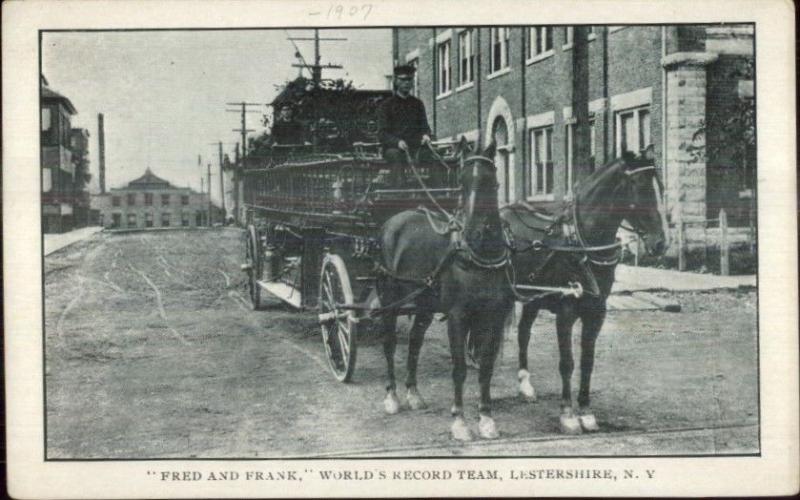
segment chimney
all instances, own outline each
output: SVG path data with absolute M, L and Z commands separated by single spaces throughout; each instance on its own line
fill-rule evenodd
M 104 135 L 104 118 L 102 113 L 98 113 L 98 138 L 99 168 L 99 184 L 100 194 L 105 194 L 105 158 Z

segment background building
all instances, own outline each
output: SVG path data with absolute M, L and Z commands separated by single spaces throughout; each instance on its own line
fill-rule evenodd
M 50 88 L 46 79 L 41 76 L 41 120 L 40 143 L 42 174 L 42 229 L 44 233 L 63 232 L 88 224 L 89 212 L 89 196 L 85 189 L 90 177 L 89 172 L 88 145 L 89 131 L 71 127 L 71 117 L 78 113 L 69 99 Z
M 624 151 L 638 152 L 651 145 L 666 188 L 665 202 L 672 221 L 684 221 L 688 232 L 709 230 L 722 207 L 727 211 L 731 225 L 744 227 L 743 236 L 754 219 L 753 189 L 756 169 L 753 88 L 754 39 L 752 25 L 674 26 L 554 26 L 463 28 L 397 28 L 393 30 L 394 63 L 416 65 L 415 93 L 425 104 L 431 126 L 437 139 L 455 139 L 462 135 L 484 147 L 494 138 L 499 147 L 496 159 L 502 204 L 524 199 L 545 204 L 564 200 L 581 178 Z
M 112 188 L 106 193 L 92 196 L 91 208 L 99 211 L 99 224 L 108 229 L 171 227 L 195 227 L 208 225 L 209 198 L 207 193 L 198 193 L 189 188 L 181 188 L 173 186 L 167 181 L 158 177 L 148 168 L 142 176 L 129 182 L 124 188 Z M 212 207 L 212 222 L 222 222 L 222 215 L 219 207 Z

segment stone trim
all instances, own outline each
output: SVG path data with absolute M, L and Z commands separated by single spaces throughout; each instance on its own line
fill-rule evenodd
M 678 52 L 666 56 L 662 58 L 661 63 L 663 67 L 668 69 L 674 66 L 689 66 L 704 67 L 716 61 L 719 57 L 717 53 L 709 52 Z
M 414 49 L 414 50 L 410 52 L 405 55 L 405 62 L 407 63 L 414 59 L 418 59 L 420 55 L 420 50 L 418 49 Z
M 646 87 L 629 92 L 615 95 L 610 98 L 611 103 L 610 104 L 611 109 L 618 110 L 648 105 L 652 104 L 652 87 Z
M 541 113 L 534 115 L 529 115 L 526 119 L 526 127 L 527 129 L 543 127 L 553 125 L 555 122 L 555 111 L 549 111 Z
M 453 32 L 452 28 L 450 28 L 436 35 L 436 44 L 439 44 L 451 39 L 452 37 Z

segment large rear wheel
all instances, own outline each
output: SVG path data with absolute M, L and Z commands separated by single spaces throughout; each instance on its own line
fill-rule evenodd
M 261 309 L 262 304 L 261 297 L 262 291 L 258 281 L 261 280 L 263 272 L 263 260 L 261 254 L 261 245 L 259 232 L 255 226 L 249 225 L 247 231 L 246 254 L 246 262 L 248 273 L 248 289 L 251 307 L 255 310 Z
M 336 254 L 326 254 L 321 267 L 319 294 L 320 314 L 319 316 L 323 342 L 330 367 L 336 379 L 342 382 L 349 382 L 355 369 L 357 348 L 357 335 L 359 324 L 358 318 L 352 309 L 342 309 L 342 305 L 353 304 L 353 294 L 348 272 L 343 260 Z

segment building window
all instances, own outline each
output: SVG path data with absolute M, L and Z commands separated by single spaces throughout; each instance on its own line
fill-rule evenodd
M 616 131 L 615 152 L 617 157 L 621 156 L 624 152 L 629 152 L 638 155 L 648 146 L 652 143 L 650 129 L 650 115 L 649 106 L 637 108 L 617 112 L 615 116 Z
M 145 227 L 153 227 L 153 214 L 151 213 L 146 213 L 145 216 Z
M 552 149 L 552 126 L 534 129 L 530 130 L 531 166 L 532 173 L 531 178 L 531 193 L 535 196 L 548 195 L 553 193 L 553 172 Z
M 474 34 L 473 29 L 467 29 L 459 33 L 459 86 L 463 86 L 474 81 L 474 63 L 475 59 L 474 42 Z
M 198 211 L 197 213 L 196 211 L 196 218 L 195 216 L 196 222 L 196 226 L 200 227 L 201 226 L 203 225 L 203 212 Z
M 137 215 L 134 213 L 131 213 L 127 214 L 127 227 L 129 228 L 133 228 L 137 227 Z
M 492 74 L 505 68 L 509 67 L 509 48 L 510 28 L 506 27 L 491 28 L 490 39 L 491 46 L 490 59 L 490 68 Z
M 152 193 L 144 193 L 144 205 L 147 206 L 152 206 L 153 202 L 153 197 Z
M 166 227 L 170 226 L 170 213 L 168 212 L 165 212 L 161 213 L 161 225 L 162 227 Z
M 553 50 L 553 28 L 548 26 L 536 26 L 527 28 L 527 47 L 526 58 L 531 59 L 537 56 L 544 54 Z
M 130 206 L 135 206 L 136 202 L 136 197 L 135 193 L 128 193 L 127 196 L 127 205 Z
M 161 197 L 161 205 L 164 206 L 168 206 L 170 203 L 170 195 L 168 194 L 162 194 Z
M 437 53 L 438 53 L 437 63 L 438 67 L 438 95 L 443 95 L 449 93 L 451 89 L 451 74 L 450 51 L 450 39 L 439 44 Z
M 112 216 L 112 223 L 111 228 L 119 228 L 121 225 L 121 214 L 119 213 L 113 213 Z
M 406 63 L 415 68 L 413 79 L 413 86 L 411 94 L 418 97 L 419 95 L 418 71 L 419 67 L 419 58 L 413 58 Z
M 574 27 L 570 26 L 564 29 L 564 45 L 568 48 L 572 46 L 574 39 Z
M 121 198 L 118 196 L 112 196 L 112 206 L 117 207 L 119 207 L 121 204 Z
M 181 225 L 187 228 L 190 224 L 190 218 L 189 214 L 185 212 L 181 214 Z
M 184 205 L 189 205 L 189 196 L 187 195 L 181 195 L 181 204 Z

